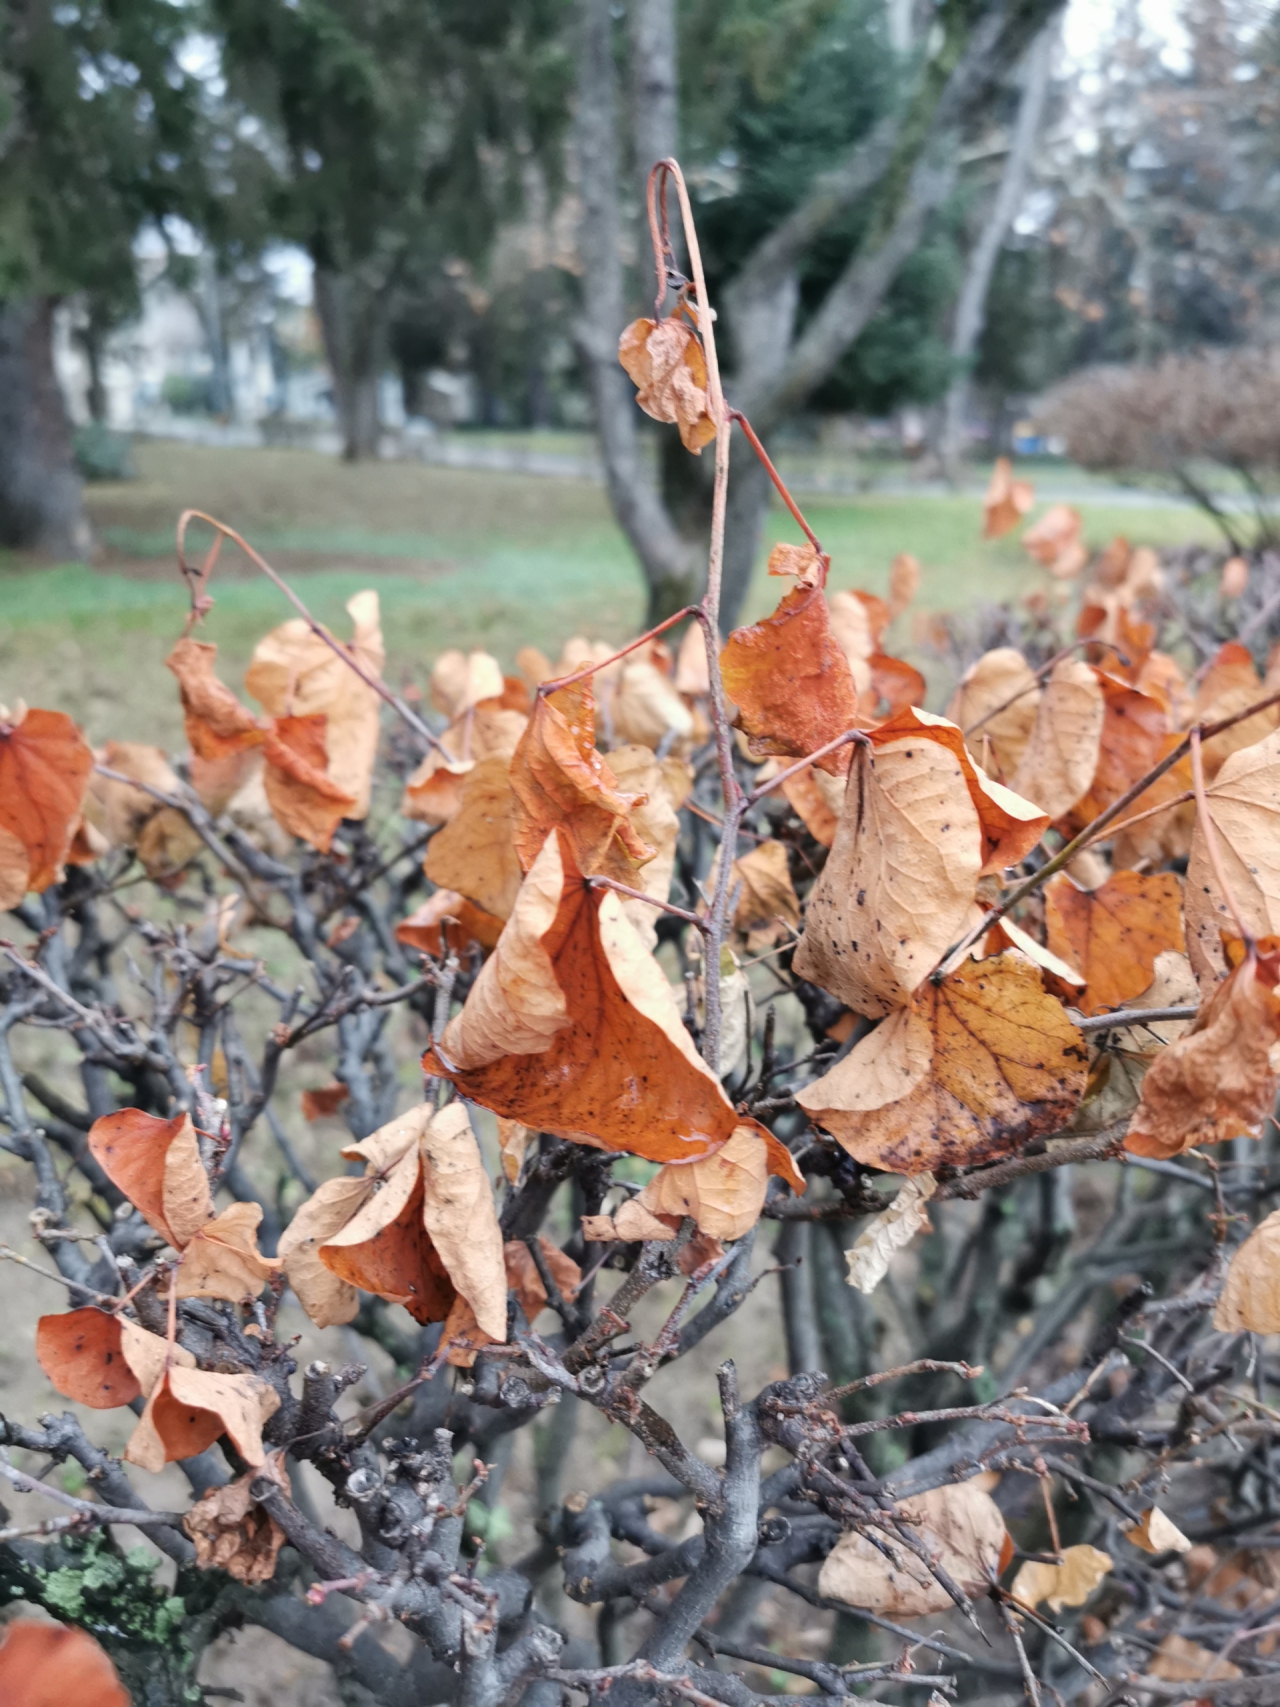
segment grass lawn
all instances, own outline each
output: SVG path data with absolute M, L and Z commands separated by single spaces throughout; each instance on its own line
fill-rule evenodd
M 207 510 L 240 529 L 289 578 L 319 617 L 343 632 L 345 599 L 362 587 L 376 587 L 381 595 L 391 681 L 422 683 L 436 655 L 449 646 L 485 647 L 509 665 L 519 646 L 534 643 L 555 656 L 564 638 L 577 631 L 618 641 L 637 631 L 644 603 L 638 570 L 599 488 L 585 481 L 435 468 L 405 462 L 352 467 L 308 451 L 205 448 L 153 441 L 136 447 L 137 481 L 88 487 L 88 505 L 104 549 L 98 563 L 50 567 L 0 555 L 0 704 L 18 700 L 68 710 L 96 741 L 110 736 L 181 745 L 180 714 L 162 659 L 181 629 L 188 602 L 173 554 L 173 523 L 184 506 Z M 893 555 L 910 550 L 924 566 L 919 607 L 934 611 L 1016 597 L 1043 582 L 1013 536 L 983 543 L 977 498 L 874 495 L 814 502 L 807 513 L 833 559 L 832 585 L 883 590 Z M 225 679 L 236 685 L 257 637 L 292 614 L 281 595 L 234 551 L 225 550 L 213 585 L 217 604 L 201 635 L 220 644 Z M 1122 532 L 1135 543 L 1168 544 L 1212 535 L 1203 517 L 1182 508 L 1109 503 L 1104 491 L 1081 507 L 1092 544 Z M 760 569 L 749 599 L 748 616 L 768 610 L 776 594 Z M 769 540 L 796 536 L 790 519 L 778 508 L 770 516 Z

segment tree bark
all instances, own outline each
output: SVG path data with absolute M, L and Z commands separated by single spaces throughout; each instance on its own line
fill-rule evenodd
M 656 161 L 676 155 L 678 140 L 677 35 L 674 0 L 633 0 L 627 11 L 631 41 L 632 141 L 643 211 L 649 170 Z
M 317 262 L 314 275 L 315 301 L 333 385 L 335 407 L 343 440 L 343 459 L 351 461 L 377 457 L 379 445 L 380 427 L 378 404 L 378 385 L 385 343 L 386 317 L 385 293 L 353 276 Z
M 985 325 L 987 298 L 993 273 L 1006 235 L 1022 201 L 1031 160 L 1043 120 L 1057 29 L 1056 22 L 1043 30 L 1028 52 L 1018 110 L 997 192 L 972 251 L 956 309 L 951 351 L 958 370 L 945 399 L 939 448 L 944 468 L 953 478 L 963 454 L 963 428 L 971 387 L 971 364 Z
M 576 144 L 583 211 L 578 241 L 584 270 L 584 300 L 576 337 L 591 392 L 611 505 L 638 559 L 648 589 L 648 620 L 655 622 L 699 596 L 703 573 L 698 552 L 682 538 L 659 494 L 653 474 L 641 453 L 633 388 L 617 361 L 617 343 L 625 318 L 619 187 L 617 97 L 611 35 L 611 0 L 581 0 L 579 18 Z
M 35 549 L 56 557 L 87 557 L 93 540 L 82 506 L 81 481 L 75 467 L 70 428 L 53 363 L 54 298 L 40 297 L 0 302 L 0 545 Z

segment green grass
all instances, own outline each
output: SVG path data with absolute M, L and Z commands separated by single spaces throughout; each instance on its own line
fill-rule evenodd
M 572 632 L 621 640 L 637 631 L 645 605 L 638 569 L 599 489 L 586 482 L 447 470 L 403 463 L 350 468 L 308 452 L 215 450 L 146 442 L 137 448 L 138 482 L 89 489 L 89 504 L 106 551 L 101 564 L 49 567 L 0 558 L 0 701 L 59 706 L 80 720 L 91 738 L 149 739 L 176 748 L 182 741 L 177 697 L 162 661 L 186 618 L 187 596 L 173 559 L 173 520 L 185 504 L 207 509 L 238 527 L 281 568 L 318 617 L 343 632 L 345 601 L 358 589 L 375 586 L 381 596 L 391 682 L 424 684 L 433 659 L 450 646 L 487 648 L 509 666 L 521 645 L 535 644 L 554 657 Z M 921 611 L 1021 597 L 1046 581 L 1013 537 L 983 543 L 980 502 L 972 497 L 872 496 L 825 500 L 809 505 L 810 519 L 833 558 L 832 584 L 882 591 L 895 553 L 911 551 L 922 563 Z M 257 638 L 293 613 L 277 589 L 228 549 L 213 583 L 216 606 L 201 633 L 219 644 L 224 678 L 236 686 Z M 1199 515 L 1174 508 L 1109 505 L 1103 496 L 1082 506 L 1089 540 L 1099 545 L 1120 531 L 1136 543 L 1168 544 L 1212 534 Z M 764 576 L 762 563 L 746 604 L 749 618 L 769 610 L 780 588 Z M 795 536 L 794 523 L 778 508 L 769 517 L 768 540 Z

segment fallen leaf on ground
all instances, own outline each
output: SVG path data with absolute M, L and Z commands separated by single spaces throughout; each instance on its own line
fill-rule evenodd
M 83 805 L 94 761 L 92 752 L 70 717 L 62 712 L 30 709 L 8 722 L 9 713 L 0 711 L 0 832 L 4 833 L 3 857 L 0 861 L 0 908 L 16 907 L 29 890 L 41 892 L 60 880 Z
M 1239 1667 L 1210 1650 L 1176 1633 L 1167 1634 L 1147 1664 L 1147 1675 L 1171 1682 L 1190 1682 L 1227 1681 L 1243 1676 Z
M 1158 1054 L 1143 1079 L 1140 1100 L 1126 1138 L 1126 1148 L 1136 1155 L 1167 1158 L 1192 1147 L 1242 1136 L 1258 1137 L 1274 1103 L 1280 1059 L 1280 1000 L 1275 987 L 1280 968 L 1280 952 L 1245 959 L 1205 999 L 1189 1031 Z
M 1246 927 L 1260 938 L 1280 932 L 1280 734 L 1279 730 L 1253 745 L 1229 755 L 1206 790 L 1206 802 L 1225 875 Z M 1235 933 L 1234 921 L 1211 868 L 1203 825 L 1197 820 L 1192 834 L 1184 898 L 1189 959 L 1199 979 L 1219 976 L 1227 969 L 1221 932 Z
M 1123 1530 L 1124 1537 L 1134 1545 L 1151 1554 L 1159 1554 L 1172 1551 L 1183 1553 L 1189 1552 L 1192 1544 L 1165 1513 L 1153 1505 L 1143 1511 L 1140 1522 Z
M 892 1257 L 911 1243 L 919 1232 L 930 1226 L 926 1204 L 936 1190 L 937 1182 L 932 1174 L 926 1172 L 906 1180 L 893 1199 L 869 1224 L 845 1253 L 847 1268 L 846 1283 L 867 1295 L 873 1293 L 887 1272 Z
M 523 876 L 515 842 L 518 811 L 511 783 L 510 762 L 498 756 L 478 761 L 462 782 L 460 809 L 449 821 L 431 837 L 424 861 L 425 874 L 439 888 L 461 894 L 482 912 L 502 921 L 508 918 Z
M 576 865 L 584 875 L 603 875 L 636 887 L 637 872 L 655 852 L 634 829 L 630 814 L 641 798 L 622 792 L 608 763 L 595 748 L 594 700 L 589 679 L 539 698 L 528 727 L 511 762 L 510 785 L 516 803 L 514 841 L 521 866 L 527 872 L 537 858 L 550 831 L 560 826 L 568 837 Z
M 90 1408 L 108 1409 L 127 1404 L 140 1395 L 141 1387 L 123 1355 L 119 1317 L 92 1306 L 58 1314 L 42 1316 L 37 1323 L 35 1350 L 39 1365 L 60 1394 Z
M 262 1427 L 280 1406 L 280 1397 L 273 1387 L 252 1374 L 229 1374 L 186 1367 L 176 1362 L 166 1368 L 151 1393 L 123 1454 L 126 1461 L 156 1473 L 167 1463 L 192 1457 L 211 1446 L 226 1433 L 243 1460 L 256 1468 L 264 1464 L 266 1455 L 261 1436 Z
M 503 1246 L 507 1282 L 524 1312 L 527 1322 L 532 1326 L 548 1302 L 547 1291 L 527 1243 L 522 1240 L 511 1240 Z M 546 1237 L 538 1235 L 538 1247 L 547 1269 L 566 1304 L 574 1299 L 581 1284 L 581 1268 Z
M 1214 1325 L 1220 1332 L 1248 1331 L 1267 1334 L 1280 1333 L 1280 1210 L 1264 1219 L 1235 1252 L 1230 1262 L 1224 1287 L 1215 1310 Z
M 464 1096 L 504 1117 L 606 1149 L 627 1150 L 657 1161 L 696 1158 L 725 1142 L 738 1122 L 716 1078 L 697 1054 L 665 975 L 641 941 L 613 892 L 589 889 L 572 866 L 561 838 L 553 832 L 529 871 L 503 935 L 438 1044 L 424 1056 L 424 1070 L 450 1079 Z
M 984 499 L 984 520 L 983 537 L 987 539 L 998 538 L 1011 531 L 1034 505 L 1034 489 L 1030 482 L 1014 478 L 1010 460 L 1004 456 L 996 460 Z
M 235 1303 L 257 1297 L 279 1267 L 277 1262 L 262 1256 L 257 1247 L 257 1230 L 262 1218 L 262 1206 L 252 1202 L 237 1202 L 200 1227 L 185 1247 L 176 1280 L 176 1297 L 216 1297 Z
M 7 1707 L 67 1707 L 72 1702 L 84 1707 L 130 1707 L 130 1700 L 107 1653 L 87 1631 L 45 1621 L 17 1618 L 7 1625 L 0 1640 L 0 1697 Z
M 437 958 L 442 957 L 448 948 L 463 954 L 474 941 L 487 951 L 494 947 L 501 933 L 504 920 L 484 911 L 456 891 L 440 888 L 395 928 L 394 935 L 398 942 Z
M 715 425 L 708 412 L 707 371 L 703 348 L 689 323 L 677 314 L 659 321 L 638 318 L 623 331 L 619 344 L 619 361 L 637 388 L 636 403 L 657 421 L 678 425 L 683 446 L 696 454 L 715 437 Z
M 1032 733 L 1041 696 L 1040 682 L 1021 653 L 1009 646 L 985 652 L 965 673 L 947 708 L 946 716 L 961 728 L 970 751 L 980 763 L 985 745 L 989 745 L 997 774 L 1006 780 L 1015 774 Z
M 290 1481 L 280 1453 L 270 1453 L 263 1464 L 223 1486 L 213 1488 L 186 1512 L 182 1526 L 195 1545 L 196 1565 L 203 1569 L 222 1569 L 239 1582 L 255 1584 L 271 1581 L 286 1535 L 278 1523 L 250 1494 L 252 1483 L 264 1478 L 274 1481 L 287 1497 L 291 1497 Z
M 1015 952 L 977 962 L 967 960 L 938 984 L 926 980 L 908 1007 L 897 1009 L 824 1076 L 796 1093 L 798 1102 L 858 1160 L 886 1171 L 917 1175 L 945 1165 L 967 1166 L 1014 1153 L 1031 1138 L 1056 1133 L 1066 1124 L 1085 1091 L 1087 1054 L 1084 1039 L 1058 1002 L 1044 991 L 1038 970 Z
M 856 1012 L 876 1018 L 903 1004 L 957 939 L 973 898 L 983 859 L 981 828 L 960 760 L 953 751 L 938 742 L 908 735 L 873 749 L 859 743 L 852 762 L 841 816 L 828 860 L 810 896 L 805 926 L 793 963 L 796 974 L 829 991 Z
M 951 1609 L 955 1602 L 922 1561 L 891 1529 L 876 1527 L 877 1546 L 858 1530 L 843 1533 L 821 1567 L 818 1586 L 821 1596 L 895 1620 L 941 1613 Z M 1003 1516 L 990 1495 L 970 1482 L 942 1486 L 895 1502 L 895 1511 L 952 1579 L 967 1595 L 978 1596 L 988 1588 L 998 1569 L 1006 1532 Z
M 1043 690 L 1032 731 L 1011 784 L 1013 790 L 1036 803 L 1053 819 L 1061 818 L 1087 793 L 1097 769 L 1107 704 L 1096 672 L 1087 664 L 1067 658 L 1055 665 Z
M 1111 1010 L 1144 992 L 1153 981 L 1156 956 L 1165 951 L 1181 951 L 1185 945 L 1181 914 L 1181 884 L 1176 874 L 1120 871 L 1094 891 L 1083 890 L 1064 874 L 1054 876 L 1044 888 L 1047 947 L 1079 970 L 1085 980 L 1084 993 L 1072 999 L 1083 1014 L 1092 1015 Z
M 91 1153 L 110 1179 L 170 1245 L 180 1250 L 216 1215 L 191 1116 L 182 1112 L 168 1121 L 128 1107 L 97 1119 L 89 1130 L 87 1142 Z
M 379 733 L 379 697 L 307 622 L 296 618 L 277 627 L 257 643 L 245 679 L 245 687 L 271 717 L 324 715 L 328 778 L 354 802 L 348 816 L 359 820 L 367 816 Z M 380 678 L 385 658 L 377 591 L 367 590 L 355 594 L 345 605 L 352 622 L 352 638 L 345 649 L 368 676 Z
M 1016 1599 L 1031 1607 L 1046 1601 L 1053 1612 L 1059 1612 L 1065 1606 L 1079 1606 L 1085 1603 L 1112 1568 L 1112 1560 L 1108 1554 L 1087 1544 L 1080 1544 L 1063 1549 L 1060 1563 L 1055 1565 L 1029 1560 L 1022 1565 L 1012 1585 L 1011 1592 Z
M 326 1086 L 302 1090 L 300 1099 L 303 1116 L 309 1123 L 331 1115 L 349 1098 L 349 1087 L 340 1081 L 336 1081 Z
M 725 692 L 737 707 L 739 722 L 754 756 L 803 757 L 859 724 L 858 693 L 846 656 L 832 633 L 827 603 L 820 587 L 788 591 L 770 617 L 731 632 L 720 659 Z M 844 774 L 850 761 L 846 746 L 815 762 L 831 774 Z

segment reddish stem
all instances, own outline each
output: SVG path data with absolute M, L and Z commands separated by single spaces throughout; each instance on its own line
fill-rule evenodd
M 691 614 L 696 614 L 697 607 L 688 605 L 608 657 L 563 677 L 548 680 L 539 684 L 537 691 L 539 697 L 543 697 L 591 676 L 639 648 Z
M 830 560 L 791 494 L 780 474 L 746 416 L 736 409 L 729 408 L 727 412 L 729 420 L 737 423 L 742 429 L 757 457 L 765 468 L 779 495 L 817 553 L 823 565 L 823 586 L 830 566 Z

